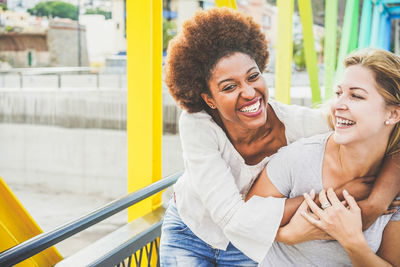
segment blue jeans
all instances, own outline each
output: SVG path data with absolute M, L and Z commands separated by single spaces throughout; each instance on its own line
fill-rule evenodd
M 230 243 L 225 251 L 214 248 L 200 239 L 184 224 L 179 215 L 174 201 L 172 200 L 166 212 L 163 223 L 160 244 L 160 259 L 161 267 L 174 266 L 195 267 L 199 266 L 203 267 L 216 266 L 257 266 L 257 263 L 249 258 L 236 248 Z

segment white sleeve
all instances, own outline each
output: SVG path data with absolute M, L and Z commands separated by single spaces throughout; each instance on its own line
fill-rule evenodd
M 191 187 L 195 189 L 204 206 L 209 212 L 213 221 L 220 226 L 229 240 L 240 250 L 251 258 L 257 261 L 262 260 L 274 241 L 283 214 L 285 199 L 277 198 L 270 198 L 254 197 L 249 201 L 245 203 L 237 187 L 229 166 L 223 158 L 219 149 L 219 145 L 217 133 L 206 121 L 189 119 L 184 115 L 180 121 L 180 130 L 185 167 L 188 174 L 188 181 Z
M 329 111 L 327 106 L 315 109 L 312 109 L 307 107 L 295 105 L 288 105 L 274 101 L 270 101 L 278 117 L 285 125 L 286 133 L 290 143 L 304 137 L 309 137 L 311 136 L 328 132 L 332 130 L 328 123 L 328 117 Z

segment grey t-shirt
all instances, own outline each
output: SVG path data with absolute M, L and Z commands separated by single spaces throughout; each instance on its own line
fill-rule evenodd
M 318 192 L 323 189 L 322 182 L 322 163 L 326 144 L 328 137 L 333 133 L 329 133 L 302 139 L 290 145 L 279 150 L 270 160 L 266 168 L 269 178 L 276 188 L 285 196 L 292 198 L 314 189 Z M 352 266 L 350 259 L 341 245 L 337 241 L 315 240 L 290 246 L 283 243 L 275 242 L 259 266 L 322 266 L 326 267 L 331 266 Z M 390 220 L 400 220 L 400 215 L 398 210 L 394 215 L 388 215 L 380 216 L 375 223 L 364 232 L 365 237 L 372 250 L 376 252 L 380 245 L 383 231 L 385 227 Z

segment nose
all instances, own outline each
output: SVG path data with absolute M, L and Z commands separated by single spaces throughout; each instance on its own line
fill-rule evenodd
M 340 94 L 340 96 L 335 99 L 337 100 L 335 100 L 333 105 L 334 109 L 339 110 L 344 110 L 348 109 L 347 100 L 347 99 L 343 93 L 341 96 Z
M 256 90 L 252 86 L 248 84 L 244 84 L 244 86 L 242 88 L 241 96 L 246 99 L 252 99 L 254 98 L 256 94 Z

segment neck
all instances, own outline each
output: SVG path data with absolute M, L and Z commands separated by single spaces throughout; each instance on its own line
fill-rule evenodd
M 334 150 L 336 154 L 337 166 L 339 166 L 344 178 L 345 177 L 353 178 L 358 177 L 371 176 L 376 175 L 380 168 L 383 159 L 385 155 L 388 139 L 384 139 L 387 141 L 377 142 L 374 140 L 367 142 L 354 143 L 345 145 L 341 145 L 334 143 L 332 138 L 333 145 L 335 148 Z M 385 138 L 379 138 L 381 140 Z

